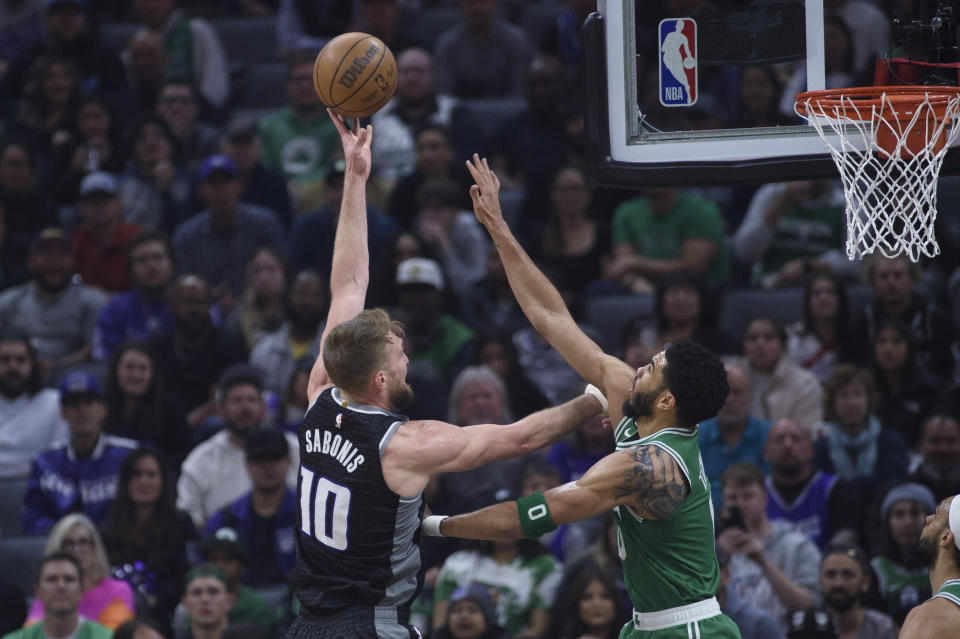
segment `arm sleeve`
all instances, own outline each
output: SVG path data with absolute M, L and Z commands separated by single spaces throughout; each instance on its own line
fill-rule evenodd
M 229 77 L 226 56 L 218 37 L 209 24 L 202 20 L 194 19 L 189 22 L 193 40 L 193 67 L 199 92 L 214 106 L 223 109 L 229 96 Z
M 745 261 L 752 262 L 760 258 L 767 249 L 775 233 L 775 229 L 768 226 L 764 220 L 766 211 L 783 188 L 783 184 L 770 184 L 762 187 L 758 190 L 751 201 L 744 218 L 734 236 L 734 251 L 738 259 Z

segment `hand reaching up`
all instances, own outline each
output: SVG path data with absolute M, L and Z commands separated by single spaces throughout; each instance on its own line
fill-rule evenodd
M 365 180 L 369 178 L 371 164 L 372 125 L 361 128 L 359 126 L 359 119 L 354 118 L 352 128 L 347 126 L 345 117 L 327 108 L 328 114 L 339 132 L 346 162 L 346 173 L 359 176 Z
M 490 169 L 486 158 L 481 159 L 478 154 L 474 154 L 472 162 L 468 160 L 466 165 L 476 184 L 470 187 L 470 192 L 476 217 L 483 226 L 489 229 L 491 224 L 495 224 L 503 221 L 502 213 L 499 201 L 500 182 L 495 173 Z

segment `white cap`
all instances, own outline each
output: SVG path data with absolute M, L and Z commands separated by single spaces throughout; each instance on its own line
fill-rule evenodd
M 116 196 L 118 191 L 117 181 L 113 176 L 105 172 L 97 172 L 91 173 L 84 177 L 81 183 L 79 193 L 80 197 L 84 197 L 93 193 L 104 193 L 109 195 Z
M 398 266 L 397 270 L 396 283 L 400 285 L 423 284 L 430 285 L 438 290 L 442 291 L 444 287 L 444 281 L 442 271 L 439 264 L 431 259 L 415 257 L 403 261 Z
M 950 530 L 954 536 L 956 546 L 960 549 L 960 494 L 954 496 L 951 502 L 948 517 L 948 525 Z

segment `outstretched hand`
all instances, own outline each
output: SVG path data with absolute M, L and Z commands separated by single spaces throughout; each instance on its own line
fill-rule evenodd
M 372 125 L 360 128 L 358 118 L 354 118 L 352 128 L 348 126 L 345 117 L 328 108 L 327 112 L 339 132 L 346 162 L 346 173 L 360 176 L 365 180 L 369 177 L 371 164 Z
M 475 152 L 472 162 L 466 160 L 466 165 L 476 184 L 469 188 L 475 214 L 479 222 L 488 228 L 493 224 L 503 220 L 499 199 L 500 182 L 495 173 L 490 169 L 486 158 L 481 159 Z

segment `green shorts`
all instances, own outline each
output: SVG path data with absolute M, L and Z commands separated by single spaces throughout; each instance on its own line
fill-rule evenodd
M 706 619 L 652 631 L 643 631 L 635 629 L 632 621 L 628 622 L 620 632 L 619 639 L 741 639 L 741 635 L 735 623 L 727 615 L 720 614 Z

